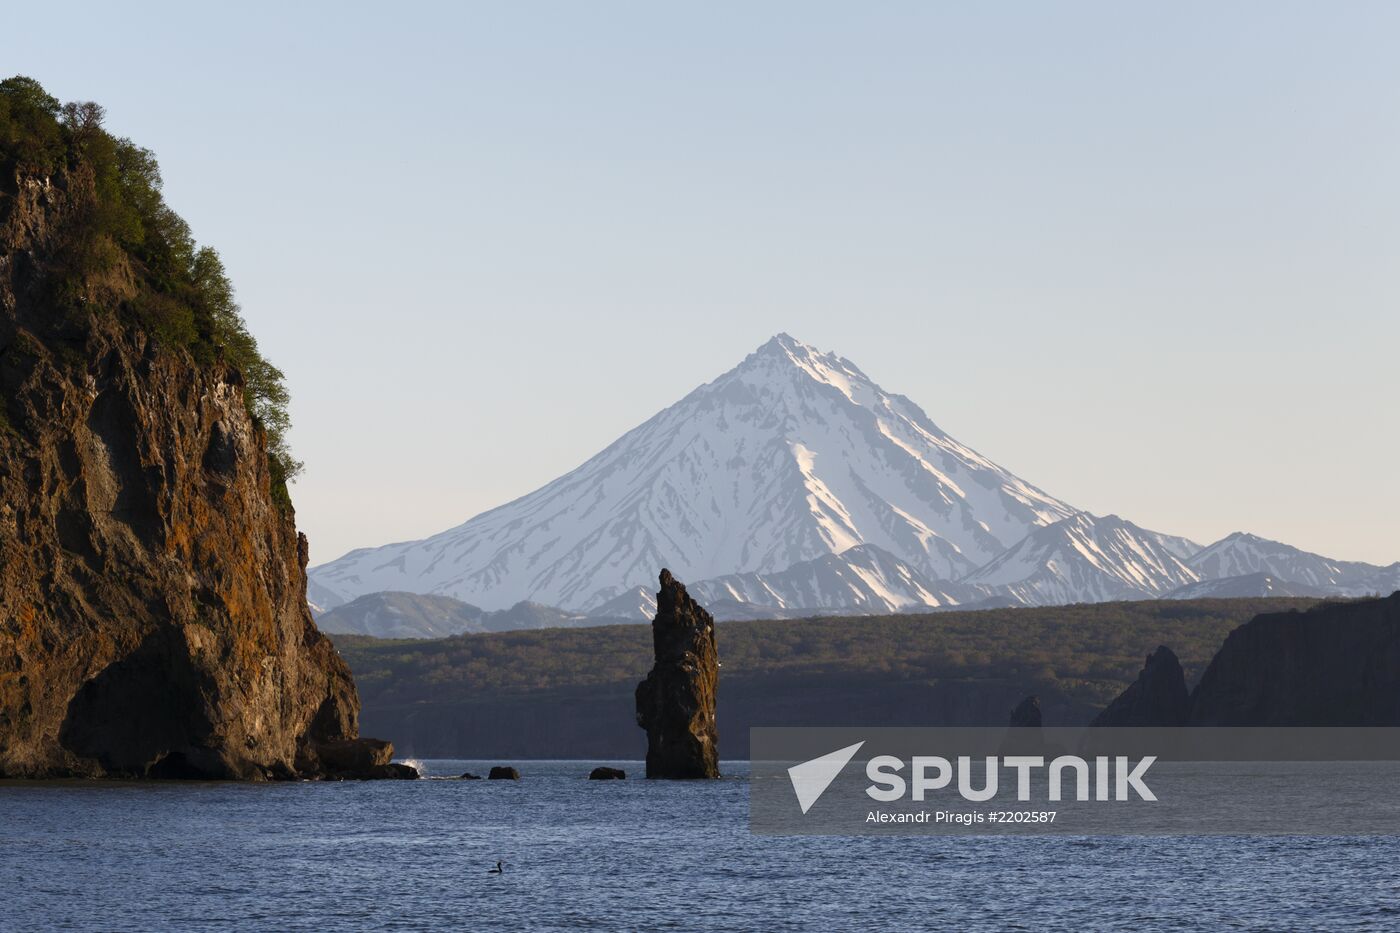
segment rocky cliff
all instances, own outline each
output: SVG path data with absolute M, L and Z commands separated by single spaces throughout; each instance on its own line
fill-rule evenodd
M 1170 650 L 1161 646 L 1149 657 L 1137 680 L 1093 721 L 1095 726 L 1400 726 L 1400 595 L 1399 591 L 1388 598 L 1326 603 L 1308 610 L 1260 614 L 1231 632 L 1188 697 L 1181 665 Z
M 658 610 L 652 625 L 655 663 L 647 678 L 636 688 L 637 722 L 647 733 L 646 777 L 650 778 L 719 778 L 716 703 L 718 664 L 713 617 L 687 594 L 685 587 L 663 568 L 657 600 Z
M 1205 671 L 1192 696 L 1190 718 L 1191 725 L 1268 726 L 1400 726 L 1400 595 L 1400 591 L 1386 598 L 1322 604 L 1308 611 L 1263 614 L 1234 630 Z
M 307 546 L 268 460 L 266 428 L 250 414 L 243 376 L 206 336 L 198 347 L 136 317 L 133 309 L 166 309 L 145 321 L 179 321 L 180 284 L 155 276 L 156 258 L 123 248 L 135 235 L 108 218 L 126 196 L 120 160 L 94 164 L 82 147 L 112 140 L 95 127 L 60 126 L 54 108 L 41 104 L 28 119 L 46 133 L 58 125 L 60 153 L 44 171 L 33 171 L 33 152 L 0 151 L 0 461 L 0 776 L 185 777 L 246 779 L 403 774 L 388 762 L 393 746 L 357 738 L 359 701 L 348 669 L 312 622 L 305 599 Z M 149 250 L 157 233 L 147 224 L 143 241 Z M 150 218 L 167 207 L 144 204 Z M 11 98 L 17 78 L 0 87 Z

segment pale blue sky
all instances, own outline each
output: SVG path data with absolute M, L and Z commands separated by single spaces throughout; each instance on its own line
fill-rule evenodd
M 308 467 L 292 493 L 316 563 L 353 548 L 434 533 L 551 480 L 782 330 L 850 358 L 889 390 L 909 395 L 951 434 L 1073 505 L 1206 541 L 1243 529 L 1343 559 L 1400 560 L 1400 439 L 1395 413 L 1400 384 L 1400 3 L 742 3 L 252 4 L 123 4 L 7 8 L 0 38 L 0 71 L 33 75 L 62 99 L 96 99 L 109 109 L 108 125 L 159 154 L 169 200 L 226 260 L 252 328 L 293 389 L 294 445 Z

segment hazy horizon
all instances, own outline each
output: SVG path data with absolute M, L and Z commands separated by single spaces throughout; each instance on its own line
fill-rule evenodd
M 898 3 L 875 10 L 817 3 L 688 10 L 635 4 L 509 7 L 409 4 L 386 10 L 248 5 L 237 20 L 179 5 L 136 5 L 77 4 L 58 30 L 40 8 L 15 9 L 0 44 L 6 73 L 31 75 L 62 100 L 95 99 L 108 109 L 108 127 L 157 153 L 169 202 L 226 261 L 252 331 L 289 379 L 294 448 L 307 470 L 291 491 L 317 565 L 358 547 L 426 537 L 547 484 L 781 332 L 850 359 L 887 390 L 909 396 L 945 431 L 1029 482 L 1077 507 L 1206 543 L 1243 530 L 1342 560 L 1399 561 L 1400 492 L 1390 478 L 1400 450 L 1387 407 L 1400 397 L 1396 257 L 1400 243 L 1395 6 L 1238 3 L 1150 9 L 1091 2 L 1012 10 Z

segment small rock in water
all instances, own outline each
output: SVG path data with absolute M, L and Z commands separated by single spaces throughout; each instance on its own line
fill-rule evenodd
M 626 778 L 626 774 L 624 770 L 605 766 L 601 766 L 592 770 L 589 776 L 589 780 L 621 780 Z
M 480 780 L 480 776 L 474 774 L 470 772 L 464 772 L 460 777 L 461 780 Z
M 501 766 L 493 766 L 488 775 L 488 779 L 495 780 L 520 780 L 520 773 L 515 767 Z
M 372 770 L 367 776 L 368 779 L 392 779 L 409 780 L 421 778 L 420 770 L 408 764 L 392 762 Z
M 301 770 L 320 774 L 329 780 L 415 779 L 420 777 L 419 771 L 411 765 L 392 762 L 393 746 L 390 742 L 375 739 L 357 738 L 312 743 L 304 748 L 299 757 Z

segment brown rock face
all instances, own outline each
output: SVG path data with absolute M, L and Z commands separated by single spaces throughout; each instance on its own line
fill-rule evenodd
M 1171 727 L 1185 725 L 1190 711 L 1190 703 L 1183 670 L 1176 655 L 1167 647 L 1160 646 L 1148 656 L 1137 680 L 1092 721 L 1092 726 L 1145 727 Z
M 719 777 L 716 714 L 716 695 L 718 664 L 713 617 L 689 596 L 684 587 L 665 569 L 661 571 L 657 614 L 652 624 L 655 659 L 654 668 L 636 690 L 637 721 L 649 736 L 645 775 L 649 778 L 695 779 Z
M 48 301 L 47 269 L 83 207 L 81 179 L 20 177 L 0 178 L 0 776 L 183 777 L 247 779 L 342 775 L 361 767 L 384 772 L 393 747 L 356 742 L 359 700 L 348 668 L 313 624 L 305 602 L 307 548 L 289 509 L 273 501 L 264 435 L 245 410 L 240 373 L 219 362 L 196 363 L 188 350 L 164 346 L 114 313 L 122 303 L 142 296 L 140 274 L 122 257 L 85 283 L 80 312 L 56 310 Z

